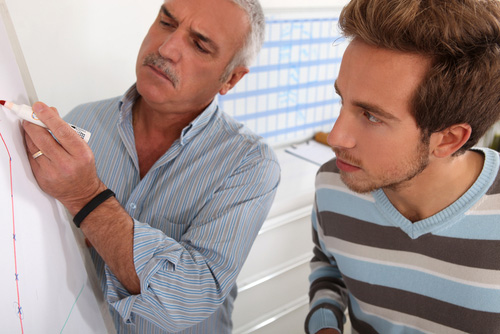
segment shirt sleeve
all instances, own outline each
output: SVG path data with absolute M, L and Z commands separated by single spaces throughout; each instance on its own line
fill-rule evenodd
M 134 225 L 134 261 L 141 285 L 141 295 L 130 295 L 111 272 L 106 268 L 107 291 L 106 298 L 127 323 L 134 323 L 134 316 L 140 316 L 171 332 L 177 332 L 203 321 L 219 308 L 235 283 L 237 276 L 270 209 L 280 178 L 280 169 L 276 159 L 262 157 L 258 159 L 247 159 L 230 175 L 189 225 L 179 242 L 169 237 L 159 230 L 138 221 Z
M 325 245 L 319 238 L 321 228 L 316 205 L 311 216 L 313 241 L 315 245 L 313 251 L 314 255 L 310 263 L 311 273 L 309 277 L 310 286 L 309 290 L 310 304 L 310 309 L 305 322 L 305 329 L 306 333 L 311 334 L 317 333 L 320 329 L 331 328 L 343 332 L 343 325 L 346 321 L 344 313 L 347 306 L 347 291 L 339 269 L 334 258 L 324 249 Z

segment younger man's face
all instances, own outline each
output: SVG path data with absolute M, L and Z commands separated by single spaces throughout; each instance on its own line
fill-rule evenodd
M 342 100 L 341 112 L 328 138 L 328 142 L 337 155 L 337 165 L 340 170 L 343 182 L 353 191 L 364 193 L 380 188 L 397 188 L 410 182 L 426 168 L 429 160 L 428 144 L 422 142 L 421 133 L 411 112 L 410 102 L 415 91 L 423 79 L 430 65 L 429 59 L 418 55 L 391 51 L 369 45 L 360 40 L 353 40 L 347 48 L 343 58 L 338 78 L 335 84 L 336 89 Z

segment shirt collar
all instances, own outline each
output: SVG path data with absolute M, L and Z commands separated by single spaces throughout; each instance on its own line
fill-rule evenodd
M 202 112 L 189 124 L 182 130 L 179 140 L 181 145 L 185 145 L 187 143 L 199 133 L 203 130 L 218 110 L 218 105 L 215 98 L 208 106 L 203 112 Z M 119 101 L 119 111 L 120 115 L 119 120 L 119 124 L 126 121 L 132 123 L 132 108 L 139 95 L 135 84 L 129 88 Z

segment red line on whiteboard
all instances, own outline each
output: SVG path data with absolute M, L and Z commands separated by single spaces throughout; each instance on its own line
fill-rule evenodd
M 12 166 L 12 158 L 10 152 L 6 143 L 1 133 L 0 134 L 0 138 L 1 138 L 6 150 L 9 157 L 10 182 L 11 204 L 12 215 L 13 231 L 13 243 L 14 253 L 15 273 L 17 293 L 17 302 L 18 312 L 20 323 L 21 329 L 21 333 L 24 333 L 23 326 L 22 307 L 21 307 L 19 287 L 18 271 L 17 266 L 16 243 L 16 228 L 15 224 L 14 203 L 13 187 Z

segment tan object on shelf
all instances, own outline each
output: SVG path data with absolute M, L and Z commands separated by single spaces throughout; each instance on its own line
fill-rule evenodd
M 329 146 L 328 142 L 327 141 L 328 133 L 323 132 L 319 132 L 314 135 L 314 140 L 325 145 Z

